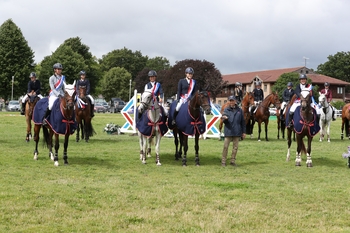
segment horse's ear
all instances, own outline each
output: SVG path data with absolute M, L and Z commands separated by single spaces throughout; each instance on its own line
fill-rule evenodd
M 72 85 L 75 87 L 76 81 L 75 79 Z
M 321 95 L 321 92 L 319 92 L 319 95 Z

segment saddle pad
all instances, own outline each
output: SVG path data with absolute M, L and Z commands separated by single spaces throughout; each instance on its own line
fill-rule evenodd
M 312 137 L 316 135 L 320 130 L 320 128 L 319 124 L 317 120 L 317 115 L 316 110 L 312 108 L 314 118 L 312 122 L 309 123 L 309 125 L 306 125 L 301 115 L 301 106 L 298 106 L 295 111 L 293 118 L 294 127 L 294 131 L 299 134 L 303 131 L 304 127 L 308 127 L 309 135 Z

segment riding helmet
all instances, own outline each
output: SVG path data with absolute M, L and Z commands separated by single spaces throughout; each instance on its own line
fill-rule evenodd
M 86 75 L 86 72 L 83 70 L 79 72 L 79 75 Z
M 53 65 L 53 69 L 63 69 L 63 68 L 62 64 L 58 63 L 56 63 Z
M 156 71 L 152 70 L 151 69 L 148 73 L 149 78 L 150 77 L 154 76 L 157 77 L 157 75 Z
M 324 86 L 330 86 L 330 85 L 327 81 L 326 83 L 325 81 Z
M 304 74 L 300 74 L 299 77 L 299 79 L 307 79 L 307 76 Z
M 187 67 L 185 71 L 185 73 L 194 74 L 194 71 L 192 67 Z
M 233 95 L 232 95 L 228 97 L 228 101 L 235 100 L 236 100 L 235 96 Z
M 293 87 L 293 83 L 292 82 L 288 82 L 287 86 Z
M 242 83 L 238 82 L 236 82 L 235 85 L 236 87 L 241 86 L 242 86 Z
M 35 72 L 31 72 L 29 76 L 29 78 L 34 77 L 36 77 L 36 73 Z

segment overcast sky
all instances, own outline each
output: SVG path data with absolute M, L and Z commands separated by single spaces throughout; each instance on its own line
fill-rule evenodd
M 318 65 L 328 61 L 327 57 L 342 51 L 348 52 L 350 44 L 350 1 L 346 0 L 178 0 L 114 0 L 55 0 L 0 0 L 0 24 L 11 18 L 16 25 L 20 28 L 29 45 L 35 53 L 35 62 L 40 62 L 45 56 L 49 55 L 68 38 L 80 37 L 85 45 L 89 46 L 92 54 L 99 58 L 111 51 L 125 47 L 134 51 L 140 51 L 145 56 L 153 57 L 160 56 L 167 58 L 173 66 L 176 61 L 187 59 L 198 59 L 213 62 L 222 74 L 229 74 L 253 71 L 296 67 L 305 65 L 316 70 Z

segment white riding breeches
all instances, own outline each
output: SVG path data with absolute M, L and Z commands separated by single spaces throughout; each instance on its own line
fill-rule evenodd
M 52 96 L 49 96 L 48 107 L 49 110 L 51 110 L 53 105 L 55 101 L 58 97 L 54 95 L 50 95 Z
M 181 98 L 180 99 L 177 104 L 176 107 L 176 111 L 179 111 L 181 107 L 182 104 L 185 103 L 185 100 Z
M 91 104 L 95 104 L 94 98 L 90 95 L 87 95 L 87 97 L 91 100 Z

